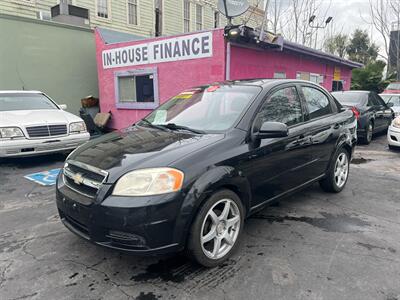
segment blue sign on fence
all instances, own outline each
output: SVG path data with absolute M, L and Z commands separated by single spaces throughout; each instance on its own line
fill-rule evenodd
M 56 179 L 61 169 L 57 168 L 58 169 L 54 169 L 37 173 L 31 174 L 24 176 L 24 177 L 41 185 L 48 186 L 53 185 L 56 183 Z

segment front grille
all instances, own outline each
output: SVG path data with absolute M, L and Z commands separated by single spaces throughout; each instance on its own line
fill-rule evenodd
M 64 181 L 65 185 L 74 191 L 83 195 L 87 196 L 91 198 L 95 198 L 98 191 L 101 185 L 105 180 L 108 174 L 107 172 L 86 164 L 76 161 L 68 160 L 64 167 L 63 172 Z
M 46 137 L 55 136 L 66 135 L 67 133 L 67 125 L 65 124 L 61 124 L 59 125 L 48 125 L 34 126 L 26 127 L 27 132 L 29 136 L 29 137 L 33 138 L 40 137 Z

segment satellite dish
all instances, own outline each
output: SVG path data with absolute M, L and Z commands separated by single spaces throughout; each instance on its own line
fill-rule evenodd
M 224 15 L 229 18 L 236 17 L 243 14 L 244 13 L 249 9 L 249 4 L 247 0 L 218 0 L 218 10 Z

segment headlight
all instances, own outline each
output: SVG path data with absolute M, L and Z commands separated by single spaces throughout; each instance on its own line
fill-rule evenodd
M 156 195 L 179 191 L 182 187 L 184 175 L 182 171 L 170 168 L 150 168 L 148 169 L 144 169 L 132 171 L 122 176 L 117 182 L 113 191 L 113 195 L 124 196 L 143 196 Z
M 20 137 L 24 137 L 24 135 L 21 129 L 17 127 L 2 127 L 4 128 L 0 128 L 0 138 L 11 138 Z
M 75 133 L 86 132 L 86 127 L 84 122 L 74 122 L 69 125 L 69 132 L 71 133 Z
M 400 117 L 395 118 L 392 122 L 392 126 L 398 128 L 400 128 Z

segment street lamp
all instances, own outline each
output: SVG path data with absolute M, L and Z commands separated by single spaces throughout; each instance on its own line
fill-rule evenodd
M 333 17 L 329 16 L 325 21 L 324 23 L 318 24 L 318 23 L 315 25 L 313 24 L 317 16 L 313 15 L 309 18 L 309 24 L 310 28 L 312 28 L 316 29 L 316 35 L 314 48 L 316 49 L 317 47 L 318 34 L 318 30 L 321 29 L 326 28 L 327 25 L 332 21 Z

